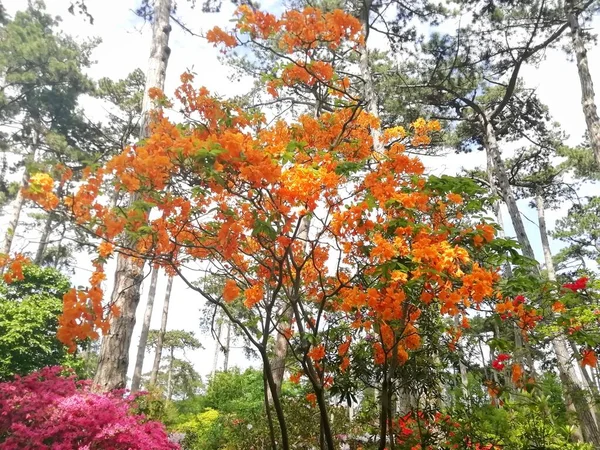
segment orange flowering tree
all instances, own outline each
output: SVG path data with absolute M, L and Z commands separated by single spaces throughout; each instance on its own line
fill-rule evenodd
M 279 56 L 288 61 L 273 73 L 266 89 L 276 97 L 283 89 L 317 86 L 340 99 L 336 107 L 317 115 L 303 115 L 290 123 L 279 121 L 267 126 L 263 115 L 210 95 L 206 89 L 194 89 L 192 75 L 185 74 L 175 96 L 185 116 L 184 124 L 175 124 L 160 112 L 155 115 L 151 137 L 111 159 L 105 166 L 89 171 L 77 186 L 69 184 L 61 200 L 54 194 L 55 184 L 47 175 L 34 175 L 28 195 L 43 207 L 64 215 L 99 241 L 90 286 L 84 290 L 72 290 L 65 296 L 59 338 L 73 347 L 80 340 L 106 332 L 109 316 L 120 312 L 103 301 L 104 264 L 116 251 L 163 267 L 222 310 L 260 354 L 278 425 L 281 447 L 290 448 L 286 422 L 267 354 L 270 341 L 276 333 L 283 332 L 299 369 L 293 379 L 305 378 L 312 391 L 308 398 L 319 410 L 325 447 L 334 449 L 334 435 L 328 413 L 327 391 L 365 355 L 354 355 L 353 340 L 368 342 L 370 362 L 378 370 L 381 395 L 379 428 L 380 446 L 396 442 L 400 429 L 392 407 L 400 369 L 427 344 L 434 345 L 426 326 L 433 318 L 458 317 L 462 327 L 468 327 L 467 310 L 493 304 L 501 297 L 495 288 L 503 249 L 494 244 L 494 226 L 473 217 L 480 205 L 470 200 L 480 194 L 473 185 L 450 177 L 426 177 L 422 163 L 405 152 L 407 146 L 427 145 L 439 124 L 423 120 L 383 131 L 383 151 L 375 151 L 371 134 L 381 124 L 361 108 L 360 100 L 352 96 L 350 80 L 333 72 L 333 60 L 339 52 L 349 52 L 363 42 L 358 21 L 340 11 L 325 13 L 313 8 L 288 12 L 279 17 L 241 7 L 234 35 L 215 28 L 207 37 L 212 41 L 232 48 L 249 40 L 255 45 L 277 42 Z M 219 296 L 206 292 L 194 277 L 197 270 L 223 278 L 225 287 Z M 137 200 L 132 205 L 107 203 L 107 185 L 112 193 L 132 194 Z M 293 326 L 281 328 L 282 308 L 292 311 Z M 159 91 L 153 93 L 162 103 L 169 104 Z M 271 425 L 271 440 L 276 443 L 275 428 Z M 133 239 L 117 239 L 124 234 Z

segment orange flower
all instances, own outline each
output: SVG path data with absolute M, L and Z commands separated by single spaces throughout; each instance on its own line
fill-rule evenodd
M 520 364 L 513 364 L 512 367 L 512 383 L 517 384 L 520 380 L 521 379 L 523 374 L 523 370 Z
M 234 280 L 228 279 L 225 283 L 223 294 L 223 299 L 229 303 L 233 301 L 238 297 L 240 293 L 240 289 L 238 288 L 237 284 Z
M 99 244 L 98 249 L 98 255 L 103 258 L 107 258 L 108 257 L 112 254 L 114 250 L 114 246 L 112 243 L 108 242 L 103 242 Z
M 296 373 L 290 375 L 289 379 L 291 383 L 297 384 L 299 383 L 302 375 L 300 372 L 296 372 Z
M 586 349 L 581 352 L 582 360 L 581 358 L 581 363 L 582 367 L 588 366 L 592 367 L 596 367 L 597 363 L 597 356 L 595 352 L 591 349 Z
M 325 348 L 322 344 L 318 346 L 314 347 L 308 352 L 308 355 L 313 361 L 318 362 L 322 360 L 325 356 Z
M 552 310 L 557 313 L 561 313 L 566 311 L 566 307 L 565 307 L 564 303 L 563 303 L 559 301 L 555 301 L 552 306 Z
M 348 357 L 344 357 L 341 364 L 340 365 L 340 369 L 342 373 L 346 371 L 350 364 L 350 360 Z
M 312 393 L 310 393 L 306 395 L 306 400 L 310 403 L 313 408 L 314 406 L 315 408 L 317 399 L 316 394 Z
M 244 304 L 247 308 L 251 308 L 257 304 L 263 299 L 264 295 L 263 289 L 261 285 L 256 284 L 251 287 L 245 290 L 244 293 L 246 298 L 245 299 Z

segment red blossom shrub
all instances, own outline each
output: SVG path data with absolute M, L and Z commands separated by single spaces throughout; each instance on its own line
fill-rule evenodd
M 176 449 L 180 447 L 170 442 L 162 424 L 158 422 L 146 420 L 144 416 L 133 414 L 131 410 L 135 401 L 133 397 L 124 396 L 124 391 L 116 391 L 108 393 L 95 393 L 90 390 L 91 383 L 87 381 L 77 381 L 74 374 L 60 367 L 44 368 L 25 377 L 16 377 L 14 381 L 0 383 L 0 448 L 4 450 L 22 449 L 83 450 L 99 449 L 116 450 L 157 450 Z
M 589 279 L 589 278 L 585 277 L 581 277 L 573 282 L 574 283 L 567 283 L 563 284 L 563 288 L 576 292 L 584 289 L 587 287 L 587 283 Z
M 505 364 L 504 363 L 509 360 L 511 356 L 505 353 L 500 353 L 492 362 L 492 366 L 495 370 L 500 371 L 501 371 L 505 368 Z

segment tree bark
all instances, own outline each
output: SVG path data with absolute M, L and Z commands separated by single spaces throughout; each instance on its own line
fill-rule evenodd
M 281 388 L 285 372 L 285 368 L 288 346 L 288 341 L 285 335 L 285 330 L 290 327 L 293 316 L 293 308 L 288 305 L 281 314 L 278 325 L 281 327 L 276 336 L 275 351 L 273 359 L 271 363 L 271 369 L 273 372 L 273 378 L 276 388 L 277 394 L 281 395 Z M 298 232 L 298 239 L 307 243 L 309 234 L 310 224 L 310 218 L 304 217 L 301 222 Z M 267 394 L 269 402 L 272 402 L 271 392 L 269 390 Z
M 289 327 L 292 319 L 292 308 L 287 306 L 279 320 L 279 326 L 282 327 L 276 335 L 276 339 L 273 359 L 271 365 L 271 369 L 273 373 L 273 379 L 279 396 L 281 393 L 281 388 L 285 372 L 285 368 L 288 346 L 288 342 L 285 336 L 285 328 Z M 272 397 L 270 391 L 268 393 L 268 398 L 269 402 L 272 402 Z
M 227 323 L 226 338 L 226 343 L 224 353 L 223 371 L 226 372 L 228 371 L 228 365 L 230 348 L 231 340 L 231 323 L 229 322 Z
M 173 277 L 169 275 L 163 306 L 160 331 L 158 335 L 152 371 L 151 370 L 150 385 L 152 386 L 156 385 L 157 378 L 160 366 L 160 362 L 162 354 L 162 351 L 167 324 L 169 307 L 171 293 L 173 281 Z
M 600 166 L 600 119 L 598 115 L 592 78 L 589 67 L 587 53 L 582 35 L 574 0 L 569 0 L 566 4 L 566 8 L 567 18 L 569 25 L 573 50 L 575 54 L 579 77 L 581 88 L 581 103 L 586 123 L 591 147 L 593 151 L 596 163 Z
M 217 338 L 215 344 L 215 351 L 213 361 L 213 366 L 212 371 L 213 377 L 217 370 L 218 362 L 218 358 L 220 350 L 220 341 L 222 333 L 222 329 L 223 317 L 222 314 L 218 324 L 217 331 Z
M 367 43 L 370 30 L 369 20 L 369 16 L 372 0 L 363 0 L 360 16 L 361 25 L 364 37 L 364 46 L 360 49 L 359 66 L 360 74 L 364 82 L 363 91 L 365 107 L 366 111 L 375 117 L 379 119 L 379 113 L 374 81 L 371 70 L 369 60 Z M 376 152 L 382 154 L 384 150 L 381 131 L 379 128 L 371 128 L 371 135 L 373 142 L 373 147 Z
M 125 387 L 128 367 L 128 353 L 135 321 L 136 308 L 139 301 L 139 289 L 135 287 L 141 284 L 143 277 L 141 270 L 140 263 L 130 258 L 118 258 L 114 286 L 111 298 L 120 310 L 119 318 L 111 320 L 109 331 L 103 338 L 98 361 L 98 367 L 94 379 L 95 388 L 102 391 L 108 391 Z
M 25 198 L 22 191 L 28 186 L 29 178 L 29 172 L 26 166 L 21 181 L 21 186 L 15 198 L 12 203 L 12 213 L 10 217 L 4 237 L 4 241 L 0 250 L 0 254 L 4 254 L 8 255 L 10 253 L 16 230 L 19 223 L 22 210 L 25 202 Z M 35 151 L 33 151 L 25 158 L 35 158 Z
M 95 385 L 102 390 L 110 390 L 125 387 L 128 366 L 128 353 L 135 324 L 136 310 L 140 299 L 143 265 L 119 253 L 116 270 L 113 293 L 111 300 L 120 309 L 120 315 L 111 318 L 110 329 L 107 335 L 103 337 L 100 353 L 98 369 L 94 380 Z M 164 89 L 166 70 L 170 53 L 168 42 L 171 29 L 170 24 L 171 0 L 156 0 L 154 7 L 154 21 L 152 25 L 152 41 L 142 107 L 141 127 L 140 138 L 145 139 L 149 134 L 150 112 L 152 108 L 152 101 L 149 95 L 149 90 L 154 87 Z M 131 196 L 129 202 L 135 201 L 135 196 Z
M 170 348 L 170 355 L 168 372 L 167 383 L 167 400 L 171 402 L 172 396 L 172 376 L 174 357 L 174 348 L 172 345 Z
M 159 267 L 153 267 L 152 270 L 146 308 L 139 341 L 131 387 L 131 392 L 134 393 L 139 391 L 141 382 L 144 358 L 145 356 L 153 309 L 159 272 Z
M 500 189 L 500 193 L 508 209 L 511 220 L 516 234 L 517 240 L 520 244 L 523 255 L 527 257 L 535 260 L 535 254 L 528 238 L 517 202 L 511 187 L 506 168 L 502 159 L 493 124 L 486 118 L 485 123 L 485 128 L 486 132 L 485 139 L 485 146 L 494 168 L 494 173 Z
M 48 245 L 48 244 L 52 230 L 52 226 L 54 222 L 52 214 L 49 213 L 46 219 L 43 231 L 42 232 L 34 261 L 35 265 L 41 265 L 43 260 L 44 254 Z

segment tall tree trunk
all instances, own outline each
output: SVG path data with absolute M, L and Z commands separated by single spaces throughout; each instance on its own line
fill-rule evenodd
M 131 390 L 132 393 L 139 391 L 141 382 L 143 365 L 150 327 L 154 303 L 159 272 L 159 267 L 153 267 L 152 270 L 148 295 L 147 303 L 138 346 L 134 371 L 132 379 Z
M 26 166 L 21 179 L 21 186 L 15 198 L 12 203 L 12 210 L 6 230 L 2 247 L 0 247 L 0 254 L 9 254 L 11 251 L 12 245 L 17 227 L 19 223 L 21 214 L 25 201 L 23 190 L 28 186 L 29 178 L 29 172 Z M 35 150 L 26 156 L 26 160 L 35 158 Z
M 271 369 L 273 372 L 273 378 L 276 388 L 277 394 L 281 395 L 281 388 L 285 372 L 285 368 L 288 346 L 288 341 L 285 335 L 286 330 L 291 326 L 293 315 L 293 309 L 289 304 L 281 314 L 278 325 L 280 329 L 277 332 L 273 359 L 271 363 Z M 307 216 L 302 219 L 298 232 L 298 239 L 302 242 L 308 243 L 310 224 L 310 218 Z M 271 391 L 267 391 L 267 396 L 270 403 L 272 402 L 272 398 Z
M 574 0 L 568 0 L 565 5 L 571 36 L 572 47 L 575 54 L 580 82 L 581 88 L 581 99 L 582 107 L 585 118 L 591 146 L 597 164 L 600 165 L 600 122 L 595 101 L 595 96 L 593 83 L 589 68 L 587 53 L 582 35 Z
M 374 81 L 369 61 L 369 55 L 367 43 L 370 30 L 369 16 L 372 0 L 363 0 L 359 19 L 361 23 L 364 37 L 364 46 L 360 49 L 359 66 L 360 74 L 364 82 L 363 91 L 365 107 L 366 111 L 375 117 L 379 118 L 379 113 Z M 377 128 L 371 128 L 371 134 L 373 141 L 373 146 L 375 151 L 380 154 L 384 152 L 381 130 Z
M 157 378 L 160 366 L 160 362 L 162 355 L 162 349 L 167 326 L 169 306 L 172 287 L 173 281 L 173 277 L 169 275 L 163 306 L 160 331 L 158 335 L 152 371 L 151 370 L 150 385 L 152 386 L 156 385 Z
M 226 337 L 226 343 L 224 353 L 223 371 L 226 372 L 228 371 L 228 365 L 230 349 L 231 339 L 231 324 L 228 320 L 227 324 Z
M 552 341 L 552 345 L 557 358 L 559 374 L 568 396 L 571 401 L 567 401 L 567 405 L 570 410 L 574 409 L 579 420 L 582 435 L 585 442 L 591 443 L 596 447 L 600 446 L 600 435 L 593 412 L 586 397 L 586 392 L 582 387 L 576 371 L 571 362 L 570 354 L 566 339 L 562 336 L 557 336 Z M 545 207 L 543 198 L 539 195 L 536 195 L 536 204 L 540 234 L 548 279 L 554 282 L 556 281 L 556 275 L 551 253 L 545 217 Z
M 167 400 L 171 402 L 172 396 L 172 374 L 173 370 L 174 354 L 174 348 L 172 345 L 170 348 L 170 355 L 168 371 L 167 382 Z
M 290 326 L 293 312 L 291 307 L 287 307 L 282 314 L 279 320 L 279 325 L 280 329 L 276 336 L 274 354 L 271 365 L 271 369 L 273 373 L 273 379 L 279 396 L 281 393 L 281 388 L 285 372 L 285 366 L 287 354 L 288 344 L 287 338 L 285 336 L 285 330 Z M 269 390 L 267 393 L 269 403 L 272 403 L 272 396 Z
M 484 123 L 486 132 L 485 139 L 485 146 L 494 168 L 494 173 L 500 189 L 501 196 L 507 206 L 516 236 L 524 256 L 535 260 L 535 254 L 528 238 L 517 202 L 511 187 L 506 168 L 502 159 L 500 150 L 493 125 L 487 118 Z
M 218 324 L 217 331 L 217 336 L 215 344 L 215 351 L 213 361 L 213 366 L 212 371 L 213 377 L 217 370 L 218 362 L 218 358 L 220 350 L 220 343 L 222 332 L 223 318 L 222 314 Z
M 140 288 L 143 277 L 143 265 L 119 253 L 117 260 L 117 270 L 115 274 L 114 287 L 111 300 L 120 310 L 120 315 L 111 318 L 109 333 L 103 337 L 97 370 L 94 382 L 99 389 L 106 390 L 121 388 L 125 386 L 128 367 L 128 354 L 135 323 L 136 310 L 140 299 Z M 171 0 L 156 0 L 154 7 L 154 20 L 152 26 L 152 41 L 144 95 L 142 106 L 141 131 L 140 139 L 145 139 L 149 134 L 150 112 L 152 108 L 152 102 L 149 95 L 149 90 L 154 87 L 164 89 L 167 65 L 170 53 L 168 42 L 171 29 L 170 24 Z M 136 198 L 129 198 L 132 203 Z
M 52 231 L 52 226 L 54 222 L 54 217 L 50 212 L 46 219 L 42 234 L 40 238 L 39 243 L 34 261 L 36 265 L 41 265 L 47 247 L 49 242 Z

